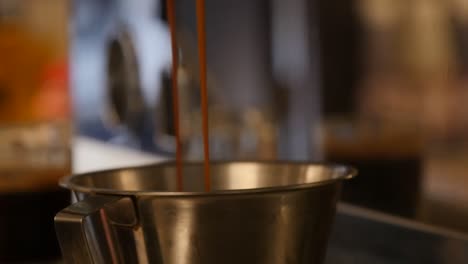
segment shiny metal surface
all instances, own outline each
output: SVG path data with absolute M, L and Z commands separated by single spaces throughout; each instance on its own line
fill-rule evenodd
M 339 203 L 337 207 L 337 213 L 330 237 L 325 264 L 447 264 L 463 264 L 468 263 L 468 234 L 432 225 L 423 224 L 417 221 L 411 220 L 345 203 Z
M 56 217 L 57 234 L 67 263 L 191 263 L 256 263 L 323 263 L 328 239 L 342 180 L 355 176 L 355 170 L 346 166 L 292 163 L 225 162 L 212 164 L 212 192 L 206 194 L 202 189 L 203 183 L 202 164 L 190 163 L 184 166 L 184 187 L 187 192 L 175 192 L 175 164 L 167 163 L 145 167 L 116 170 L 73 176 L 64 180 L 61 184 L 70 189 L 78 202 L 60 212 Z

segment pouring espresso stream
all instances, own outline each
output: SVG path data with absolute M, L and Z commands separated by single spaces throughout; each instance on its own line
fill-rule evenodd
M 204 0 L 196 0 L 196 8 L 198 52 L 200 73 L 200 88 L 202 116 L 202 125 L 204 157 L 204 171 L 205 191 L 209 192 L 211 188 L 210 167 L 209 142 L 208 107 L 207 76 L 206 49 L 205 15 L 205 4 Z M 176 142 L 176 151 L 178 190 L 181 191 L 183 186 L 182 179 L 182 149 L 180 135 L 180 124 L 178 92 L 178 45 L 176 33 L 177 28 L 176 28 L 175 5 L 174 0 L 168 0 L 167 7 L 168 18 L 170 30 L 172 51 L 172 81 L 174 117 L 174 122 Z

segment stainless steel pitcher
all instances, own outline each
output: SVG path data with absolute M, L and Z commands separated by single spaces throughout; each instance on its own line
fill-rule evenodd
M 263 162 L 218 162 L 212 164 L 212 192 L 203 192 L 203 165 L 199 163 L 184 164 L 184 192 L 176 192 L 175 163 L 164 163 L 150 166 L 106 171 L 72 176 L 64 179 L 60 185 L 71 190 L 76 203 L 58 213 L 55 220 L 57 234 L 65 261 L 69 263 L 150 263 L 173 264 L 217 264 L 221 263 L 246 264 L 277 264 L 322 263 L 325 255 L 329 233 L 333 218 L 342 180 L 351 178 L 357 173 L 354 169 L 346 166 L 297 163 Z

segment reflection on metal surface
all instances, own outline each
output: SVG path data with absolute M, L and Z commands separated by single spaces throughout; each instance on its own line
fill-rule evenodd
M 336 219 L 330 239 L 326 264 L 403 264 L 459 264 L 468 263 L 468 235 L 463 233 L 428 225 L 378 212 L 353 206 L 348 204 L 339 204 Z
M 322 263 L 339 193 L 342 180 L 350 177 L 355 173 L 352 169 L 339 166 L 314 165 L 302 163 L 268 163 L 227 162 L 212 164 L 213 180 L 213 193 L 203 193 L 203 165 L 198 163 L 185 164 L 185 183 L 191 183 L 186 193 L 175 193 L 175 163 L 167 163 L 146 167 L 117 170 L 73 176 L 63 183 L 75 193 L 87 193 L 89 197 L 78 196 L 82 200 L 59 213 L 56 218 L 57 233 L 63 249 L 65 260 L 69 263 L 137 263 L 142 260 L 152 263 L 188 263 L 192 264 L 229 263 L 275 264 L 294 263 Z M 308 169 L 323 168 L 309 171 L 321 174 L 307 179 L 300 174 Z M 248 186 L 236 183 L 254 178 Z M 125 182 L 142 182 L 126 187 Z M 129 177 L 135 181 L 121 181 Z

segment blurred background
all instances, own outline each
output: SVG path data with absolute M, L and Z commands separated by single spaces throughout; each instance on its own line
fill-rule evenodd
M 211 151 L 214 159 L 273 159 L 327 161 L 351 163 L 360 169 L 360 177 L 345 186 L 343 199 L 359 205 L 452 228 L 468 230 L 468 181 L 468 109 L 464 106 L 468 99 L 468 3 L 462 0 L 439 1 L 435 0 L 400 1 L 386 0 L 266 1 L 208 1 L 207 6 L 208 68 L 209 72 Z M 170 46 L 164 1 L 143 0 L 133 1 L 79 0 L 74 2 L 71 55 L 72 81 L 77 132 L 100 140 L 169 156 L 174 152 L 170 79 Z M 178 82 L 181 88 L 182 128 L 185 159 L 201 159 L 201 146 L 197 67 L 195 18 L 191 1 L 177 1 L 178 35 L 181 57 Z
M 206 0 L 206 16 L 210 135 L 210 150 L 213 160 L 280 160 L 348 163 L 357 167 L 361 175 L 343 186 L 342 202 L 421 224 L 458 232 L 468 232 L 468 0 L 252 0 L 246 1 Z M 59 256 L 57 245 L 49 252 L 37 246 L 45 236 L 52 245 L 55 239 L 51 219 L 56 212 L 68 204 L 68 192 L 57 190 L 56 180 L 72 171 L 80 171 L 86 158 L 99 162 L 116 149 L 99 156 L 94 151 L 96 146 L 113 146 L 151 157 L 173 158 L 175 149 L 171 83 L 171 49 L 164 0 L 52 0 L 30 1 L 0 0 L 0 103 L 1 161 L 0 207 L 5 209 L 0 221 L 0 231 L 5 239 L 0 239 L 0 261 L 21 257 L 27 233 L 31 238 L 27 251 L 38 255 Z M 181 135 L 184 159 L 201 160 L 203 154 L 198 71 L 197 38 L 194 0 L 176 0 L 176 10 L 180 60 L 177 75 L 181 106 Z M 36 217 L 49 230 L 46 235 L 27 223 Z M 344 228 L 355 221 L 339 217 L 338 227 Z M 19 87 L 36 87 L 45 93 L 29 93 Z M 92 144 L 83 145 L 79 138 L 94 139 Z M 80 150 L 79 160 L 70 158 L 76 149 Z M 29 108 L 30 102 L 42 102 Z

